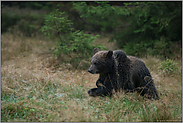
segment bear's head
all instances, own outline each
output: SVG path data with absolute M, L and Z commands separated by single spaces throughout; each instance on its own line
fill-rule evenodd
M 113 71 L 111 71 L 111 70 L 114 65 L 114 58 L 112 57 L 113 53 L 114 52 L 110 50 L 108 51 L 98 51 L 98 48 L 95 48 L 94 51 L 94 56 L 92 57 L 90 69 L 89 67 L 88 72 L 89 72 L 93 74 L 106 74 Z

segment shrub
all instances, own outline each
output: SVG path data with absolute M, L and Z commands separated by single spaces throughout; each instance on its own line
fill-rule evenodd
M 162 70 L 163 74 L 167 74 L 170 75 L 171 74 L 175 74 L 177 69 L 179 69 L 175 66 L 179 63 L 175 63 L 173 60 L 169 59 L 166 59 L 166 60 L 159 64 L 161 64 L 160 68 L 159 66 L 158 69 Z
M 172 42 L 168 40 L 163 36 L 159 38 L 161 39 L 159 40 L 144 40 L 138 43 L 134 42 L 130 42 L 125 45 L 124 48 L 124 50 L 128 53 L 126 54 L 132 55 L 139 56 L 148 55 L 146 54 L 151 55 L 157 56 L 158 55 L 162 57 L 169 57 L 171 56 L 173 52 L 169 47 L 171 46 Z
M 55 50 L 53 50 L 53 53 L 58 57 L 69 57 L 69 62 L 80 61 L 85 58 L 89 58 L 93 54 L 93 50 L 94 48 L 93 43 L 98 36 L 99 35 L 93 36 L 90 34 L 86 34 L 82 31 L 76 30 L 78 31 L 73 31 L 72 25 L 74 24 L 69 20 L 68 21 L 68 16 L 64 13 L 66 12 L 59 12 L 59 10 L 57 9 L 49 14 L 45 15 L 45 24 L 41 29 L 41 30 L 44 34 L 44 35 L 48 36 L 48 37 L 58 41 L 56 44 Z M 99 46 L 99 45 L 95 47 L 97 47 L 101 48 L 103 46 Z

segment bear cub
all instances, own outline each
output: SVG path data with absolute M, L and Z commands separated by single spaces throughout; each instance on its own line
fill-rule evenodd
M 159 99 L 159 97 L 153 81 L 149 71 L 145 65 L 144 62 L 137 58 L 131 56 L 127 56 L 124 51 L 120 50 L 110 51 L 112 50 L 106 51 L 98 51 L 98 48 L 95 48 L 94 51 L 94 56 L 93 56 L 91 61 L 91 65 L 87 72 L 89 72 L 93 74 L 99 74 L 99 77 L 96 83 L 97 88 L 93 88 L 88 91 L 88 94 L 93 97 L 98 96 L 104 96 L 108 95 L 111 96 L 114 89 L 115 93 L 116 92 L 121 90 L 122 89 L 126 91 L 127 92 L 135 91 L 139 92 L 142 96 L 147 96 L 145 97 L 150 98 Z

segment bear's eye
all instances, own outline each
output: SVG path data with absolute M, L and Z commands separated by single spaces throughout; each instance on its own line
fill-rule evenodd
M 94 66 L 95 65 L 98 63 L 94 62 Z

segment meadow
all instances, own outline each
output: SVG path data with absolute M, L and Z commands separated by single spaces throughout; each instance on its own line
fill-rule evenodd
M 144 61 L 152 76 L 159 95 L 161 99 L 159 100 L 149 100 L 141 96 L 137 93 L 125 93 L 123 92 L 117 93 L 112 97 L 89 97 L 87 93 L 88 90 L 96 86 L 95 83 L 98 78 L 97 74 L 91 74 L 87 72 L 87 68 L 82 70 L 78 69 L 73 69 L 71 64 L 63 64 L 50 54 L 44 53 L 49 51 L 47 50 L 55 45 L 53 42 L 43 37 L 25 37 L 22 35 L 13 35 L 9 33 L 1 34 L 1 122 L 143 122 L 141 121 L 150 122 L 156 121 L 169 122 L 182 122 L 182 53 L 177 54 L 180 58 L 175 59 L 177 69 L 174 74 L 165 74 L 160 70 L 158 68 L 163 61 L 162 59 L 153 56 L 149 56 L 140 58 Z M 113 50 L 117 47 L 113 44 L 107 43 L 107 38 L 97 39 L 97 43 L 105 43 L 106 47 Z

